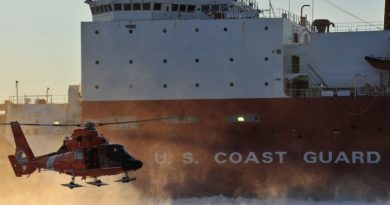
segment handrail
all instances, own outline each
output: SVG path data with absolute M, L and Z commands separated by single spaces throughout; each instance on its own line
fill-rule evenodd
M 346 97 L 367 96 L 383 96 L 390 95 L 390 93 L 385 90 L 386 89 L 382 89 L 375 87 L 361 87 L 356 89 L 354 88 L 332 88 L 322 89 L 318 88 L 296 89 L 286 89 L 285 91 L 288 96 L 296 98 L 305 98 L 312 97 L 310 98 L 332 97 L 338 96 L 341 97 Z M 330 96 L 328 95 L 323 95 L 323 92 L 331 92 L 334 94 Z M 345 92 L 350 94 L 349 95 L 345 95 Z
M 9 96 L 9 102 L 13 104 L 66 104 L 68 101 L 68 96 L 66 95 L 53 95 L 49 94 L 51 95 L 33 95 L 13 96 Z

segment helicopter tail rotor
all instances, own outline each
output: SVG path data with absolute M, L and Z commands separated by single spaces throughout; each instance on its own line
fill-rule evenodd
M 17 122 L 12 122 L 10 123 L 14 138 L 16 147 L 15 155 L 12 155 L 8 156 L 9 159 L 14 171 L 16 176 L 19 177 L 23 175 L 28 175 L 34 172 L 35 168 L 29 165 L 30 161 L 34 160 L 36 158 L 35 157 L 24 135 L 19 123 Z

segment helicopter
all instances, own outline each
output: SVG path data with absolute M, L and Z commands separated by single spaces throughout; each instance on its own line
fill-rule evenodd
M 88 122 L 84 124 L 40 124 L 12 122 L 8 123 L 1 123 L 1 125 L 10 125 L 15 142 L 16 147 L 15 154 L 8 157 L 16 177 L 20 177 L 24 175 L 30 175 L 37 170 L 50 170 L 66 174 L 71 176 L 71 180 L 68 184 L 60 184 L 71 189 L 83 186 L 76 183 L 75 178 L 80 176 L 83 181 L 90 177 L 94 180 L 85 183 L 99 187 L 107 184 L 102 181 L 97 177 L 113 175 L 124 173 L 124 177 L 114 182 L 128 183 L 137 179 L 129 176 L 128 172 L 137 170 L 143 167 L 143 162 L 136 159 L 128 153 L 124 146 L 119 144 L 110 144 L 104 136 L 98 133 L 95 127 L 100 126 L 118 124 L 132 123 L 177 118 L 175 117 L 163 117 L 150 119 L 118 122 L 98 123 Z M 40 156 L 35 156 L 31 149 L 21 128 L 21 125 L 26 126 L 71 126 L 82 127 L 82 129 L 75 129 L 70 137 L 65 137 L 62 145 L 57 151 Z

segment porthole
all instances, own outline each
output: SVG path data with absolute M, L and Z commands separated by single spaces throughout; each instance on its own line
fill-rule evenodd
M 199 32 L 199 29 L 197 28 L 195 28 L 195 32 Z
M 163 59 L 163 63 L 167 63 L 167 59 Z
M 333 134 L 337 135 L 340 134 L 340 130 L 338 129 L 333 129 Z
M 95 62 L 96 65 L 100 64 L 100 63 L 97 59 Z
M 267 61 L 270 59 L 267 57 L 265 57 L 264 60 Z
M 196 82 L 195 87 L 199 87 L 199 83 L 197 83 Z
M 231 81 L 229 85 L 231 86 L 229 87 L 234 87 L 234 83 L 232 82 Z
M 197 57 L 195 60 L 196 63 L 199 63 L 199 59 Z
M 133 30 L 129 30 L 129 33 L 132 34 L 133 32 Z
M 164 32 L 162 33 L 166 33 L 167 31 L 168 30 L 164 28 L 162 31 Z
M 98 35 L 99 33 L 99 31 L 97 30 L 95 30 L 95 34 Z
M 230 58 L 229 61 L 232 62 L 234 61 L 234 58 Z
M 264 85 L 267 86 L 269 85 L 269 82 L 265 82 Z
M 225 32 L 229 30 L 227 29 L 229 28 L 225 27 L 223 29 Z
M 167 84 L 163 84 L 163 88 L 167 88 Z
M 268 31 L 266 30 L 269 30 L 269 28 L 270 27 L 266 26 L 265 25 L 264 30 Z
M 129 60 L 129 64 L 133 64 L 133 60 Z
M 99 85 L 95 85 L 95 89 L 99 89 Z

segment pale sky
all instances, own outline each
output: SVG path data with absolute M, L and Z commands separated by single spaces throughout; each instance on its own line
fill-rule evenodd
M 81 0 L 67 0 L 63 1 L 55 0 L 0 0 L 1 9 L 0 16 L 0 103 L 15 95 L 15 81 L 19 80 L 19 95 L 44 95 L 47 87 L 50 87 L 50 94 L 57 95 L 67 95 L 68 85 L 81 83 L 80 21 L 91 21 L 91 15 L 88 6 Z M 368 1 L 358 0 L 314 0 L 314 18 L 327 18 L 334 22 L 358 22 L 360 21 L 325 2 L 330 1 L 366 21 L 383 21 L 384 0 L 372 0 Z M 301 5 L 312 4 L 312 0 L 290 0 L 290 7 L 292 12 L 299 14 Z M 284 8 L 288 10 L 289 6 L 289 0 L 271 0 L 274 8 Z M 268 9 L 268 0 L 258 0 L 261 9 Z M 304 12 L 311 21 L 311 8 L 305 8 Z

